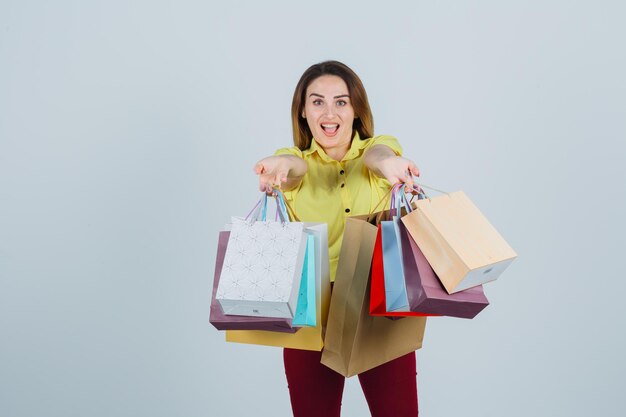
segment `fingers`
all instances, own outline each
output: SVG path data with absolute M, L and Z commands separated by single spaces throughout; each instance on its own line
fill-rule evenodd
M 420 175 L 419 169 L 418 168 L 415 164 L 415 163 L 411 161 L 408 167 L 411 174 L 411 175 L 419 177 Z
M 401 181 L 405 184 L 404 191 L 406 193 L 411 192 L 412 188 L 413 190 L 414 183 L 413 178 L 411 174 L 408 174 L 401 178 Z
M 253 168 L 254 172 L 258 175 L 264 173 L 265 169 L 264 165 L 260 162 L 258 162 Z
M 414 185 L 414 180 L 413 176 L 419 176 L 419 170 L 415 164 L 411 161 L 403 158 L 397 160 L 403 162 L 395 166 L 398 171 L 395 175 L 389 175 L 388 180 L 393 184 L 397 183 L 395 182 L 400 182 L 404 184 L 403 191 L 406 193 L 412 192 Z
M 265 181 L 265 182 L 260 183 L 260 191 L 264 192 L 269 195 L 273 195 L 273 194 L 275 190 L 274 186 L 272 186 L 269 182 Z
M 413 176 L 419 177 L 420 173 L 418 168 L 413 161 L 407 160 L 408 162 L 407 168 L 405 172 L 405 177 L 404 181 L 406 184 L 405 190 L 408 192 L 412 192 L 415 185 Z
M 405 188 L 407 192 L 411 192 L 412 191 L 414 186 L 414 182 L 412 178 L 413 177 L 408 177 L 405 183 L 406 184 L 406 188 Z
M 269 195 L 273 193 L 273 181 L 270 176 L 266 175 L 261 175 L 259 179 L 259 187 L 260 191 L 265 192 Z
M 287 181 L 287 173 L 284 171 L 278 171 L 280 172 L 270 174 L 269 176 L 268 185 L 272 187 L 280 188 L 282 184 L 282 183 Z
M 265 168 L 261 168 L 259 171 L 255 165 L 255 171 L 259 177 L 259 187 L 260 191 L 264 192 L 268 192 L 271 188 L 270 182 L 270 176 L 267 174 L 263 173 L 264 169 Z
M 274 188 L 280 189 L 282 184 L 288 180 L 289 166 L 281 157 L 273 156 L 263 159 L 256 163 L 253 169 L 256 174 L 259 175 L 259 189 L 270 194 L 274 192 Z
M 263 192 L 267 192 L 268 185 L 267 181 L 265 181 L 262 179 L 260 179 L 259 182 L 259 190 Z
M 279 188 L 282 183 L 287 181 L 287 177 L 288 173 L 287 171 L 282 170 L 278 172 L 277 173 L 274 179 L 275 184 L 279 186 Z
M 282 170 L 275 173 L 260 174 L 259 181 L 259 186 L 260 190 L 270 194 L 274 193 L 274 189 L 281 189 L 282 184 L 287 181 L 287 171 Z

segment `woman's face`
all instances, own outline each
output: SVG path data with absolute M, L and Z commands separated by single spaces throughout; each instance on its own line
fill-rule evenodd
M 323 75 L 312 81 L 307 87 L 303 115 L 306 119 L 314 138 L 325 151 L 333 150 L 337 151 L 349 148 L 352 138 L 352 127 L 355 116 L 347 86 L 343 79 L 334 75 Z

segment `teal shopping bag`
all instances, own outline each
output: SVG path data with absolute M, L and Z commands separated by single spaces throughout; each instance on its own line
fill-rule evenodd
M 309 326 L 313 327 L 317 326 L 316 317 L 315 270 L 315 241 L 313 235 L 308 235 L 307 239 L 304 262 L 296 311 L 293 319 L 292 326 Z

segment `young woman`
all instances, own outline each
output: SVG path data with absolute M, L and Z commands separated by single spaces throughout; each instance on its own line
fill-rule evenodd
M 327 61 L 312 66 L 305 71 L 295 89 L 292 105 L 292 116 L 294 147 L 278 149 L 275 154 L 259 161 L 254 168 L 259 178 L 260 189 L 269 192 L 277 186 L 283 190 L 285 198 L 300 221 L 328 223 L 328 233 L 331 281 L 334 281 L 346 217 L 370 213 L 394 183 L 403 182 L 412 188 L 414 176 L 419 176 L 419 170 L 413 162 L 401 156 L 401 147 L 394 137 L 386 135 L 374 136 L 373 119 L 364 87 L 358 76 L 346 65 L 336 61 Z M 284 353 L 285 370 L 295 417 L 322 416 L 326 417 L 339 416 L 345 378 L 320 363 L 321 352 L 285 348 Z M 388 416 L 401 417 L 418 416 L 415 354 L 411 353 L 358 375 L 359 379 L 373 417 Z

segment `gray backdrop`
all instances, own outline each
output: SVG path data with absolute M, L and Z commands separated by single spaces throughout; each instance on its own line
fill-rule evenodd
M 60 1 L 0 1 L 0 416 L 288 416 L 290 409 L 280 349 L 225 343 L 223 335 L 207 324 L 217 233 L 230 216 L 245 214 L 258 197 L 252 166 L 260 158 L 291 142 L 290 101 L 297 79 L 309 65 L 329 58 L 346 62 L 363 78 L 375 116 L 377 133 L 394 134 L 421 169 L 423 182 L 449 191 L 464 189 L 520 255 L 500 279 L 485 288 L 492 305 L 473 321 L 440 317 L 429 321 L 423 349 L 418 354 L 420 408 L 424 416 L 616 416 L 623 407 L 624 335 L 622 300 L 626 287 L 621 267 L 624 247 L 626 103 L 625 5 L 618 1 L 474 1 L 352 2 Z M 343 406 L 345 416 L 367 416 L 367 407 L 356 378 L 347 380 Z

